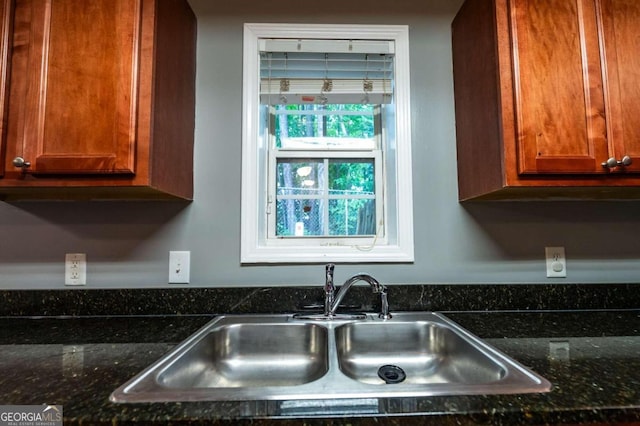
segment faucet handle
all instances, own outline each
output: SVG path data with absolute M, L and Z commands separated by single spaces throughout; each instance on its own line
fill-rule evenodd
M 335 288 L 333 282 L 333 277 L 335 266 L 335 264 L 331 263 L 325 265 L 325 292 L 329 291 L 333 291 Z
M 380 292 L 381 307 L 381 311 L 378 316 L 382 319 L 384 320 L 388 320 L 392 318 L 392 316 L 389 311 L 388 292 L 387 287 L 383 285 L 382 284 Z
M 333 276 L 335 265 L 332 263 L 330 263 L 325 265 L 325 282 L 324 289 L 325 293 L 324 308 L 324 314 L 327 318 L 332 315 L 331 311 L 335 298 L 335 287 L 333 281 Z

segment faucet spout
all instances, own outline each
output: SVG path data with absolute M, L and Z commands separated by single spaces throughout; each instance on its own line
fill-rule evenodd
M 346 280 L 344 284 L 340 288 L 337 294 L 330 303 L 326 297 L 325 302 L 325 315 L 330 317 L 335 316 L 338 307 L 351 287 L 356 283 L 360 281 L 365 281 L 372 287 L 373 292 L 381 295 L 382 308 L 379 317 L 383 319 L 389 319 L 392 317 L 389 313 L 389 306 L 387 298 L 387 287 L 381 284 L 373 277 L 367 274 L 357 274 Z M 327 313 L 326 307 L 328 303 L 330 307 Z

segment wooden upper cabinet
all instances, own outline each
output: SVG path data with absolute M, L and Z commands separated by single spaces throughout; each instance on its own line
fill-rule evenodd
M 27 78 L 12 85 L 11 98 L 18 109 L 9 139 L 16 141 L 16 154 L 32 164 L 28 171 L 32 173 L 135 173 L 136 114 L 141 12 L 140 0 L 94 0 L 90 1 L 64 0 L 17 0 L 16 6 L 13 54 L 13 75 L 23 75 Z
M 459 199 L 576 198 L 640 198 L 640 137 L 640 3 L 635 0 L 466 0 L 452 24 L 452 36 L 458 158 Z M 626 155 L 633 161 L 629 166 L 617 165 Z M 602 166 L 609 160 L 615 167 Z
M 10 198 L 73 197 L 75 193 L 90 198 L 191 198 L 195 89 L 195 18 L 186 0 L 13 0 L 10 47 L 7 126 L 3 153 L 4 179 L 0 179 L 0 193 Z M 15 158 L 24 160 L 26 167 L 15 167 Z
M 608 156 L 602 75 L 595 3 L 591 0 L 510 0 L 510 21 L 512 40 L 517 144 L 519 149 L 518 173 L 540 173 L 605 172 L 601 164 Z
M 605 62 L 604 72 L 606 76 L 608 99 L 607 97 L 609 130 L 608 130 L 610 150 L 613 158 L 620 159 L 628 156 L 634 161 L 630 166 L 626 167 L 626 171 L 640 171 L 640 3 L 636 0 L 600 0 L 601 13 L 602 17 L 603 47 Z

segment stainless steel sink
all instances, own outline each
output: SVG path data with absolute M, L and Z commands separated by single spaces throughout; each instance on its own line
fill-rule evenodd
M 349 377 L 367 384 L 383 386 L 390 384 L 445 384 L 449 383 L 473 385 L 497 382 L 507 376 L 507 367 L 489 355 L 484 350 L 455 332 L 452 328 L 432 321 L 398 321 L 380 323 L 366 322 L 346 324 L 336 328 L 336 345 L 340 370 Z
M 364 320 L 340 320 L 321 321 L 295 319 L 292 315 L 245 315 L 217 317 L 163 357 L 113 392 L 110 399 L 115 402 L 148 402 L 238 400 L 312 400 L 478 394 L 526 393 L 547 391 L 552 387 L 549 382 L 488 345 L 442 315 L 429 312 L 395 313 L 392 319 L 383 320 L 374 315 L 366 315 Z
M 220 326 L 207 333 L 189 349 L 185 351 L 157 375 L 158 384 L 171 388 L 181 389 L 188 388 L 230 388 L 273 386 L 296 386 L 313 381 L 323 376 L 328 371 L 328 357 L 327 350 L 328 332 L 326 328 L 311 324 L 285 323 L 240 323 Z

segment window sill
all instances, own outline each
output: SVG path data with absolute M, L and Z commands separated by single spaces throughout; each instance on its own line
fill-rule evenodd
M 250 249 L 243 249 L 241 256 L 241 263 L 248 264 L 265 263 L 269 264 L 278 263 L 325 263 L 329 261 L 339 263 L 409 263 L 414 261 L 414 255 L 413 250 L 403 248 L 397 245 L 375 246 L 333 245 L 319 247 L 315 246 L 283 247 L 269 247 L 263 246 Z

